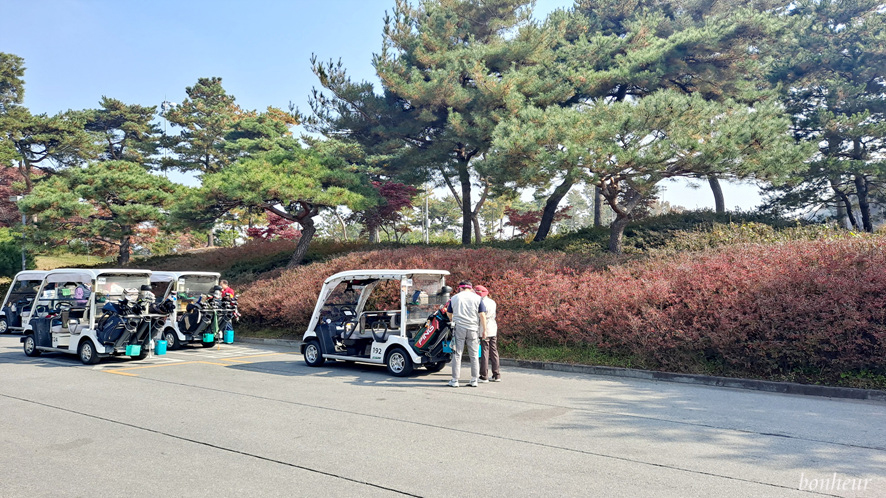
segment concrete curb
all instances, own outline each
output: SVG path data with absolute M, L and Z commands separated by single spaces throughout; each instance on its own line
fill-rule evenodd
M 552 362 L 546 362 L 501 358 L 501 365 L 521 368 L 626 378 L 719 387 L 723 387 L 786 394 L 862 400 L 886 401 L 886 391 L 876 390 L 801 384 L 795 383 L 689 374 L 684 374 L 614 367 L 582 365 Z M 237 337 L 238 342 L 289 347 L 298 350 L 301 340 L 290 340 Z
M 258 344 L 289 347 L 295 349 L 299 349 L 302 342 L 301 340 L 292 340 L 276 339 L 260 338 L 242 337 L 236 336 L 235 342 Z
M 776 393 L 849 399 L 886 401 L 886 391 L 853 388 L 812 385 L 784 382 L 690 374 L 684 374 L 602 366 L 595 366 L 523 360 L 501 359 L 501 364 L 514 367 L 608 376 L 709 386 L 755 390 Z

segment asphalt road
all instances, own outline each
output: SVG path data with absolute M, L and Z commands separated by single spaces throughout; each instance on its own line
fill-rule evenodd
M 82 366 L 74 356 L 51 354 L 29 359 L 22 353 L 18 336 L 2 335 L 0 343 L 0 496 L 506 496 L 721 497 L 744 496 L 886 496 L 886 402 L 829 399 L 513 368 L 503 370 L 503 382 L 448 388 L 449 370 L 431 375 L 422 370 L 410 378 L 390 378 L 382 367 L 336 363 L 309 369 L 296 350 L 237 344 L 214 349 L 191 348 L 140 361 L 107 360 L 95 366 Z

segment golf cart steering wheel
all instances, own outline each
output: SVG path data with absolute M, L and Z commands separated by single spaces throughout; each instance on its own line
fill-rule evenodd
M 60 313 L 64 311 L 70 311 L 73 307 L 72 303 L 68 302 L 64 302 L 62 301 L 56 303 L 53 308 L 54 310 L 55 311 Z

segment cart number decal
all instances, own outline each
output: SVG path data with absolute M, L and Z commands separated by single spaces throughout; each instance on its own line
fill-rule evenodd
M 382 350 L 382 348 L 378 347 L 373 347 L 372 350 L 372 359 L 376 359 L 381 358 Z

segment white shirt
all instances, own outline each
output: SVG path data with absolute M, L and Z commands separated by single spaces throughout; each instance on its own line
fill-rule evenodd
M 485 304 L 486 310 L 486 333 L 487 337 L 497 336 L 497 331 L 496 312 L 497 306 L 496 302 L 487 296 L 482 298 L 482 302 Z

